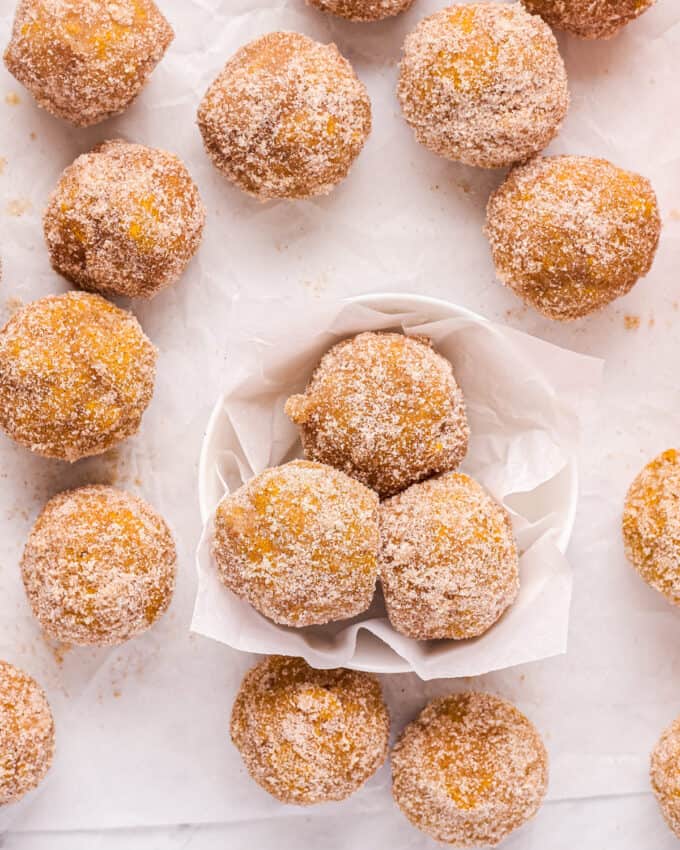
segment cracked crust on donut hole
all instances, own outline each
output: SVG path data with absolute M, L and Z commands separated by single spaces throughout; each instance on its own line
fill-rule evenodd
M 239 50 L 229 61 L 205 94 L 198 111 L 198 122 L 206 149 L 215 166 L 243 190 L 262 200 L 281 198 L 304 198 L 325 194 L 345 178 L 368 137 L 371 127 L 371 108 L 366 88 L 334 44 L 322 44 L 295 32 L 275 32 L 254 40 Z
M 674 605 L 680 605 L 680 455 L 676 449 L 669 449 L 650 461 L 635 478 L 627 493 L 624 506 L 622 525 L 625 549 L 627 558 L 646 582 L 660 592 Z
M 0 427 L 12 438 L 40 455 L 71 461 L 105 452 L 138 431 L 142 416 L 153 394 L 156 352 L 134 316 L 97 295 L 79 292 L 71 292 L 58 296 L 48 296 L 19 309 L 0 332 Z
M 114 646 L 145 632 L 168 608 L 174 591 L 176 562 L 175 544 L 166 523 L 144 500 L 110 486 L 92 485 L 58 494 L 46 504 L 31 530 L 21 561 L 22 577 L 31 608 L 45 633 L 56 641 L 83 646 Z
M 376 494 L 342 472 L 319 463 L 297 460 L 260 473 L 219 503 L 215 517 L 215 532 L 212 549 L 220 579 L 226 587 L 276 623 L 299 627 L 336 621 L 360 614 L 371 605 L 377 578 L 378 525 L 378 498 Z
M 556 134 L 569 106 L 566 70 L 551 30 L 540 17 L 528 14 L 519 4 L 478 3 L 449 6 L 422 20 L 404 42 L 398 86 L 398 94 L 404 116 L 414 131 L 418 141 L 436 154 L 473 166 L 496 168 L 524 160 L 542 150 Z
M 369 22 L 382 20 L 404 12 L 410 8 L 414 0 L 307 0 L 308 4 L 328 13 L 356 22 Z
M 14 77 L 28 89 L 42 108 L 78 127 L 93 125 L 124 111 L 137 96 L 174 37 L 173 30 L 152 0 L 20 0 L 17 8 L 11 39 L 4 56 L 5 64 Z
M 626 294 L 651 268 L 660 236 L 661 221 L 655 193 L 647 178 L 615 166 L 606 160 L 580 156 L 538 157 L 514 169 L 488 202 L 485 228 L 498 278 L 521 298 L 548 318 L 564 321 L 584 317 Z
M 457 468 L 467 452 L 469 432 L 463 395 L 455 380 L 450 362 L 434 351 L 428 338 L 394 333 L 365 332 L 336 345 L 325 354 L 312 376 L 304 394 L 291 396 L 286 403 L 285 412 L 300 428 L 301 441 L 307 457 L 333 466 L 356 478 L 385 497 L 395 494 L 417 481 L 432 475 Z
M 523 4 L 529 12 L 540 15 L 550 26 L 566 31 L 585 39 L 605 39 L 614 36 L 624 27 L 653 6 L 656 0 L 522 0 Z
M 205 211 L 196 187 L 183 163 L 173 153 L 116 140 L 99 145 L 91 152 L 80 156 L 64 172 L 50 197 L 43 221 L 44 232 L 53 268 L 80 288 L 106 295 L 149 298 L 178 279 L 199 247 L 205 218 Z
M 54 723 L 50 707 L 44 692 L 32 677 L 7 662 L 0 660 L 0 806 L 17 801 L 40 784 L 51 766 L 54 752 Z
M 389 620 L 398 632 L 419 640 L 447 638 L 456 640 L 476 637 L 488 630 L 514 601 L 519 589 L 518 555 L 509 514 L 477 483 L 465 474 L 450 473 L 411 486 L 405 491 L 383 502 L 380 507 L 380 537 L 379 572 Z
M 462 848 L 496 846 L 512 832 L 534 816 L 542 804 L 548 784 L 548 757 L 540 735 L 531 722 L 509 702 L 486 693 L 468 692 L 433 700 L 404 731 L 391 753 L 394 799 L 400 809 L 413 825 L 436 840 Z
M 680 716 L 673 722 L 663 733 L 652 751 L 650 762 L 650 778 L 651 786 L 662 814 L 669 828 L 680 839 Z
M 231 719 L 231 738 L 238 750 L 251 777 L 267 792 L 284 803 L 306 805 L 345 799 L 358 790 L 382 765 L 387 755 L 389 732 L 389 716 L 378 679 L 370 674 L 344 669 L 315 670 L 300 658 L 272 656 L 265 659 L 246 674 L 234 703 Z

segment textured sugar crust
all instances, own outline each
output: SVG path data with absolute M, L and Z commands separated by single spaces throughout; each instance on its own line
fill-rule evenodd
M 356 478 L 383 496 L 389 496 L 430 475 L 457 468 L 467 452 L 469 432 L 463 395 L 455 380 L 451 364 L 432 349 L 429 339 L 393 333 L 365 332 L 334 346 L 323 357 L 304 394 L 290 397 L 286 404 L 286 413 L 298 425 L 304 450 L 307 457 L 333 466 Z
M 575 156 L 536 157 L 513 170 L 489 201 L 485 227 L 498 277 L 526 302 L 549 318 L 565 321 L 583 317 L 627 293 L 651 268 L 660 236 L 661 222 L 656 197 L 650 182 L 640 175 L 618 168 L 606 160 Z
M 642 469 L 629 488 L 625 501 L 622 525 L 626 556 L 645 581 L 660 592 L 674 605 L 680 605 L 680 456 L 676 449 L 669 449 L 655 458 Z
M 0 660 L 0 806 L 17 801 L 40 784 L 51 766 L 54 752 L 54 724 L 52 714 L 45 693 L 32 677 L 8 663 Z
M 344 669 L 314 670 L 301 659 L 272 656 L 263 660 L 245 676 L 233 707 L 231 722 L 231 738 L 237 748 L 251 777 L 270 794 L 286 804 L 307 805 L 333 800 L 343 800 L 359 789 L 386 760 L 389 735 L 389 716 L 377 678 L 369 674 Z
M 680 839 L 680 717 L 676 719 L 663 733 L 652 752 L 650 766 L 650 782 L 663 816 L 672 832 Z
M 381 544 L 379 558 L 379 569 L 389 620 L 398 632 L 419 640 L 444 638 L 461 639 L 476 637 L 489 629 L 516 598 L 519 588 L 518 556 L 509 514 L 474 480 L 460 473 L 450 473 L 441 477 L 415 484 L 402 493 L 383 502 L 379 511 Z
M 52 114 L 80 127 L 89 126 L 124 111 L 137 96 L 174 37 L 173 30 L 152 0 L 19 0 L 10 42 L 4 56 L 6 67 L 32 94 L 40 106 Z
M 70 292 L 63 295 L 42 298 L 17 311 L 0 332 L 0 425 L 12 439 L 42 455 L 71 461 L 104 452 L 138 431 L 142 415 L 152 397 L 155 374 L 156 351 L 132 314 L 93 294 Z
M 150 297 L 179 278 L 200 244 L 205 219 L 205 211 L 197 189 L 184 165 L 177 157 L 164 151 L 116 140 L 97 146 L 92 152 L 80 156 L 64 172 L 50 198 L 43 220 L 45 237 L 54 269 L 79 287 L 105 295 L 118 295 L 130 297 Z
M 277 623 L 299 627 L 349 618 L 365 611 L 373 600 L 377 576 L 378 528 L 378 496 L 357 481 L 330 467 L 306 461 L 295 461 L 266 470 L 221 501 L 216 512 L 213 551 L 220 579 L 230 591 L 249 602 L 261 613 Z
M 207 91 L 199 107 L 198 122 L 206 149 L 216 167 L 243 190 L 263 200 L 279 198 L 304 198 L 327 193 L 345 177 L 368 137 L 371 127 L 370 101 L 365 87 L 334 44 L 325 45 L 293 32 L 275 32 L 250 42 L 233 56 Z
M 470 165 L 490 168 L 505 166 L 526 159 L 544 148 L 556 134 L 569 106 L 566 70 L 552 32 L 540 17 L 529 15 L 519 4 L 477 3 L 445 8 L 422 20 L 404 42 L 398 87 L 398 95 L 405 118 L 414 130 L 418 141 L 437 154 Z
M 530 721 L 510 703 L 486 693 L 470 692 L 431 701 L 416 720 L 407 726 L 392 752 L 393 796 L 398 806 L 413 825 L 436 840 L 462 848 L 495 846 L 534 815 L 542 804 L 548 784 L 548 757 L 540 735 Z
M 26 544 L 21 563 L 22 577 L 32 611 L 49 637 L 67 644 L 107 646 L 119 644 L 146 631 L 168 608 L 174 591 L 177 551 L 165 521 L 144 501 L 126 492 L 107 486 L 88 486 L 59 494 L 48 502 L 36 521 Z
M 586 39 L 598 39 L 609 38 L 615 35 L 625 26 L 653 6 L 656 0 L 521 0 L 528 11 L 540 15 L 550 25 Z
M 322 11 L 353 21 L 362 22 L 379 21 L 397 15 L 409 9 L 414 0 L 307 0 L 308 4 L 316 7 Z

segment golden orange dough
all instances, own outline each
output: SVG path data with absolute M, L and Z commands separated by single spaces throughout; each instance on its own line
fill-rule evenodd
M 632 483 L 626 496 L 622 521 L 624 543 L 627 557 L 644 580 L 660 592 L 674 605 L 680 605 L 680 456 L 676 449 L 669 449 L 655 458 L 644 467 Z
M 394 800 L 413 825 L 436 840 L 460 848 L 495 846 L 537 813 L 543 801 L 548 784 L 548 758 L 542 739 L 533 725 L 521 712 L 508 702 L 486 693 L 468 692 L 432 700 L 416 719 L 407 726 L 391 753 Z
M 663 816 L 672 832 L 680 839 L 680 718 L 676 718 L 674 722 L 666 729 L 652 751 L 650 767 L 650 782 Z
M 60 493 L 48 502 L 34 524 L 25 547 L 21 563 L 22 576 L 30 605 L 43 630 L 49 637 L 66 644 L 106 646 L 117 645 L 146 631 L 168 609 L 175 585 L 176 551 L 171 534 L 164 520 L 142 499 L 112 487 L 96 485 Z
M 41 455 L 70 461 L 104 452 L 136 433 L 153 392 L 156 351 L 131 313 L 120 309 L 99 296 L 80 292 L 70 292 L 59 296 L 49 296 L 29 304 L 15 313 L 0 333 L 0 426 L 11 438 Z
M 414 0 L 308 0 L 309 5 L 314 6 L 325 12 L 353 21 L 368 22 L 382 20 L 396 15 L 407 10 L 412 4 Z
M 660 236 L 661 222 L 655 194 L 649 181 L 640 175 L 618 168 L 606 160 L 579 156 L 536 157 L 514 169 L 489 201 L 485 228 L 498 278 L 525 301 L 547 317 L 558 320 L 576 319 L 595 311 L 627 293 L 651 268 Z
M 50 707 L 44 692 L 32 677 L 8 663 L 0 660 L 0 806 L 17 801 L 40 784 L 50 768 L 54 752 L 54 724 Z
M 6 67 L 32 94 L 40 106 L 52 114 L 80 127 L 92 125 L 124 111 L 137 96 L 174 37 L 173 30 L 152 0 L 23 0 L 19 0 L 10 42 L 4 56 Z
M 456 468 L 466 454 L 469 432 L 463 395 L 454 378 L 451 364 L 432 349 L 429 339 L 394 333 L 365 332 L 334 346 L 323 357 L 304 394 L 291 396 L 285 406 L 286 413 L 299 427 L 306 457 L 337 467 L 378 492 L 382 496 L 391 495 L 430 475 Z
M 200 245 L 205 216 L 205 211 L 196 187 L 185 167 L 177 157 L 164 151 L 116 140 L 97 146 L 92 152 L 80 156 L 64 172 L 50 198 L 44 217 L 44 233 L 54 269 L 79 287 L 105 295 L 118 295 L 132 297 L 151 297 L 180 276 Z
M 262 614 L 278 623 L 297 627 L 326 623 L 354 616 L 366 610 L 372 602 L 377 576 L 378 528 L 377 495 L 343 473 L 322 464 L 298 460 L 262 472 L 233 493 L 223 497 L 216 511 L 213 550 L 220 579 L 229 590 L 249 602 Z
M 216 167 L 243 190 L 263 200 L 279 198 L 303 198 L 327 193 L 345 177 L 368 137 L 371 127 L 371 108 L 366 89 L 334 44 L 324 45 L 294 32 L 275 32 L 252 41 L 237 52 L 209 88 L 199 107 L 198 121 L 206 149 Z
M 518 4 L 475 3 L 450 6 L 422 20 L 404 42 L 398 87 L 398 94 L 404 116 L 414 131 L 418 141 L 437 154 L 473 166 L 497 168 L 523 160 L 543 149 L 556 134 L 569 106 L 566 70 L 552 32 L 540 17 L 530 15 Z
M 389 716 L 377 678 L 369 674 L 345 669 L 315 670 L 300 658 L 272 656 L 263 660 L 246 674 L 234 704 L 231 720 L 231 737 L 253 779 L 270 794 L 286 804 L 306 805 L 347 798 L 361 787 L 386 760 L 389 734 Z
M 653 6 L 656 0 L 521 0 L 528 11 L 540 15 L 549 25 L 587 39 L 599 39 L 613 37 L 625 26 Z
M 398 632 L 419 640 L 444 638 L 461 639 L 476 637 L 488 630 L 516 598 L 519 588 L 518 554 L 509 514 L 481 486 L 468 476 L 458 473 L 451 473 L 410 486 L 403 492 L 383 502 L 380 507 L 380 540 L 379 572 L 389 619 Z

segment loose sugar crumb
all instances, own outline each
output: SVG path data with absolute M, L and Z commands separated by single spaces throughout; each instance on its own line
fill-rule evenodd
M 624 322 L 624 326 L 626 330 L 635 330 L 639 329 L 641 322 L 640 316 L 627 314 L 623 318 Z
M 19 105 L 21 101 L 19 96 L 15 92 L 11 92 L 5 95 L 5 100 L 6 104 L 13 106 Z
M 9 201 L 6 207 L 7 214 L 14 217 L 21 217 L 32 210 L 32 203 L 27 199 L 20 199 L 22 198 Z

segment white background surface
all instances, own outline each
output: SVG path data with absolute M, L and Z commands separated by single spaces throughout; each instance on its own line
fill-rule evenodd
M 119 135 L 179 152 L 197 180 L 209 212 L 204 245 L 184 280 L 149 304 L 135 304 L 135 311 L 161 352 L 156 393 L 140 434 L 112 456 L 70 467 L 35 457 L 0 438 L 0 655 L 28 669 L 46 686 L 57 717 L 59 754 L 44 792 L 16 815 L 14 830 L 91 829 L 87 834 L 12 833 L 5 848 L 250 847 L 259 850 L 314 846 L 343 850 L 371 844 L 399 849 L 433 847 L 392 809 L 386 769 L 350 802 L 309 811 L 290 810 L 275 803 L 248 780 L 225 736 L 229 710 L 240 677 L 252 660 L 203 639 L 186 636 L 195 584 L 192 551 L 200 529 L 195 486 L 197 457 L 204 424 L 229 370 L 228 343 L 239 328 L 239 310 L 254 300 L 267 299 L 262 311 L 276 312 L 280 297 L 299 303 L 375 290 L 410 290 L 440 296 L 575 350 L 607 358 L 603 396 L 591 413 L 581 456 L 582 493 L 570 558 L 576 574 L 568 655 L 474 681 L 517 702 L 540 725 L 552 758 L 552 795 L 583 798 L 552 803 L 506 845 L 515 850 L 614 847 L 659 850 L 675 846 L 645 788 L 648 752 L 662 729 L 680 710 L 680 614 L 640 581 L 623 557 L 619 526 L 622 498 L 632 477 L 651 456 L 678 442 L 679 423 L 680 142 L 678 138 L 680 10 L 674 0 L 664 0 L 616 40 L 597 44 L 560 39 L 571 80 L 572 109 L 551 151 L 602 155 L 651 177 L 660 197 L 665 229 L 654 270 L 629 296 L 598 315 L 571 325 L 557 326 L 525 309 L 496 283 L 481 228 L 486 197 L 503 175 L 450 164 L 417 147 L 401 119 L 393 92 L 400 42 L 419 17 L 442 3 L 418 0 L 409 14 L 381 25 L 352 25 L 325 17 L 296 0 L 167 0 L 162 4 L 178 36 L 141 98 L 125 116 L 88 131 L 75 131 L 36 109 L 29 96 L 0 69 L 0 156 L 7 160 L 0 176 L 0 249 L 4 266 L 0 294 L 3 321 L 16 303 L 67 288 L 48 266 L 39 217 L 62 168 L 97 141 Z M 205 158 L 193 117 L 199 96 L 233 50 L 257 33 L 284 26 L 336 41 L 369 86 L 374 112 L 374 132 L 348 180 L 327 199 L 261 206 L 227 185 Z M 24 539 L 41 504 L 55 491 L 91 480 L 116 482 L 146 496 L 172 523 L 181 552 L 178 591 L 169 615 L 144 638 L 111 653 L 68 652 L 62 664 L 43 643 L 23 596 L 17 565 Z M 446 681 L 421 685 L 412 677 L 400 676 L 384 681 L 397 729 L 433 694 L 451 689 Z M 111 826 L 185 823 L 201 819 L 203 826 L 103 833 Z M 13 2 L 0 0 L 0 45 L 7 41 Z M 625 315 L 640 317 L 639 329 L 626 329 Z

